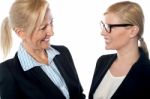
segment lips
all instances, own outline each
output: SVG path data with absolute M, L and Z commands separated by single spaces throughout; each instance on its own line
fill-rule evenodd
M 50 37 L 48 36 L 43 39 L 41 40 L 47 42 L 50 40 Z
M 107 39 L 107 41 L 105 38 L 105 42 L 108 43 L 111 41 Z
M 49 39 L 45 39 L 42 41 L 49 41 Z
M 107 44 L 111 42 L 111 40 L 107 38 L 103 38 L 105 39 L 105 43 Z

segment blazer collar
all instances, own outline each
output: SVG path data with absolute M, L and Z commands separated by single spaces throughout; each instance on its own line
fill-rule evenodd
M 99 67 L 95 69 L 95 73 L 94 76 L 95 74 L 94 78 L 95 76 L 93 83 L 92 81 L 92 86 L 90 92 L 90 93 L 94 93 L 97 87 L 102 80 L 108 70 L 109 69 L 111 65 L 117 57 L 117 54 L 113 54 L 106 56 L 107 58 L 102 60 L 100 60 L 104 62 L 101 64 L 96 64 L 99 65 L 103 65 L 101 66 L 97 66 Z M 122 83 L 115 93 L 116 95 L 121 91 L 118 91 L 122 89 L 122 86 L 125 86 L 129 79 L 130 79 L 134 76 L 135 76 L 138 71 L 140 71 L 143 65 L 149 64 L 149 60 L 145 53 L 144 52 L 141 48 L 139 48 L 140 54 L 140 56 L 136 63 L 134 64 L 133 65 L 129 72 L 126 76 Z
M 63 98 L 61 99 L 65 99 L 64 95 L 62 93 L 53 82 L 53 80 L 52 82 L 49 78 L 40 67 L 41 66 L 37 66 L 33 68 L 31 68 L 31 69 L 27 71 L 23 71 L 23 70 L 19 61 L 17 54 L 16 54 L 14 59 L 14 63 L 16 64 L 14 64 L 17 69 L 14 71 L 16 71 L 15 74 L 19 74 L 21 70 L 21 73 L 23 73 L 23 77 L 25 73 L 25 77 L 26 76 L 31 80 L 35 81 L 37 84 L 37 85 L 41 86 L 46 93 L 47 94 L 49 94 L 49 92 L 54 93 L 52 94 L 59 93 L 58 95 L 61 97 Z M 61 54 L 57 55 L 56 56 L 54 59 L 54 62 L 62 75 L 62 76 L 64 79 L 64 80 L 66 79 L 64 75 L 63 74 L 63 70 L 60 68 L 58 68 L 62 66 L 60 65 L 59 61 L 56 61 L 58 56 L 59 57 L 63 60 L 63 58 Z
M 33 58 L 26 50 L 23 46 L 21 43 L 18 51 L 18 54 L 17 54 L 21 65 L 24 71 L 27 71 L 37 66 L 45 65 L 47 64 L 44 64 L 40 63 Z M 52 62 L 55 56 L 61 54 L 59 52 L 50 46 L 48 46 L 50 47 L 46 49 L 46 52 L 48 56 L 48 62 L 51 63 L 51 60 Z
M 113 97 L 121 95 L 122 97 L 122 94 L 125 92 L 120 90 L 126 90 L 127 86 L 128 88 L 130 84 L 131 86 L 132 80 L 133 79 L 140 77 L 140 76 L 142 72 L 141 71 L 142 68 L 143 71 L 147 69 L 144 68 L 148 66 L 145 65 L 150 65 L 150 62 L 148 58 L 144 52 L 143 49 L 139 48 L 140 53 L 140 57 L 139 58 L 133 65 L 129 71 L 125 78 L 121 84 L 112 97 L 113 99 Z M 140 71 L 141 73 L 140 73 L 139 77 L 138 75 Z

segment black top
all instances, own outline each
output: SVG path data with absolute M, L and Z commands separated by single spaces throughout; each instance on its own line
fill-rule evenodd
M 148 58 L 142 50 L 140 48 L 140 56 L 137 62 L 133 64 L 133 65 L 123 81 L 119 87 L 116 91 L 111 98 L 112 99 L 150 99 L 150 62 Z M 89 94 L 89 99 L 93 99 L 93 96 L 98 86 L 101 82 L 106 73 L 114 61 L 117 57 L 117 54 L 110 54 L 108 55 L 104 55 L 99 58 L 97 62 L 93 78 Z
M 23 70 L 16 54 L 14 58 L 8 60 L 0 64 L 0 93 L 1 99 L 65 99 L 64 95 L 62 93 L 56 86 L 49 78 L 39 66 L 37 66 L 27 71 L 23 71 Z M 85 95 L 83 94 L 83 90 L 78 77 L 73 61 L 71 55 L 69 51 L 66 47 L 62 46 L 51 46 L 60 52 L 61 53 L 54 58 L 54 62 L 56 65 L 60 73 L 64 79 L 66 84 L 67 85 L 70 96 L 70 99 L 85 99 Z

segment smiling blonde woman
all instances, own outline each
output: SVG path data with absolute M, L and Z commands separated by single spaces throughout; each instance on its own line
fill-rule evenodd
M 83 94 L 83 90 L 81 85 L 73 62 L 72 57 L 68 49 L 64 46 L 55 46 L 50 44 L 50 40 L 53 35 L 53 20 L 49 6 L 48 2 L 44 0 L 16 0 L 11 7 L 10 11 L 9 16 L 5 18 L 2 24 L 1 31 L 1 45 L 4 55 L 7 56 L 10 50 L 12 43 L 11 30 L 15 31 L 19 38 L 20 37 L 22 41 L 18 50 L 14 58 L 6 60 L 0 64 L 0 93 L 1 99 L 85 99 L 85 95 Z

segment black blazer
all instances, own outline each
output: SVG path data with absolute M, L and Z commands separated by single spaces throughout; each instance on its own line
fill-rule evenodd
M 132 67 L 119 87 L 116 91 L 111 98 L 112 99 L 150 99 L 150 62 L 148 58 L 146 56 L 142 50 L 140 50 L 141 54 L 139 59 L 138 60 Z M 111 54 L 109 55 L 105 55 L 100 57 L 97 62 L 93 78 L 89 94 L 89 99 L 93 99 L 93 96 L 98 86 L 102 80 L 107 71 L 110 67 L 114 60 L 116 59 L 117 55 L 115 54 Z
M 56 86 L 48 77 L 39 66 L 35 67 L 27 71 L 23 71 L 17 56 L 17 53 L 13 59 L 10 59 L 0 64 L 0 93 L 1 99 L 65 99 L 64 95 L 61 92 Z M 66 47 L 62 46 L 51 46 L 60 52 L 60 54 L 55 57 L 54 60 L 55 63 L 57 67 L 65 81 L 69 91 L 70 97 L 70 99 L 85 99 L 85 95 L 83 94 L 83 90 L 80 83 L 71 55 L 69 51 Z

